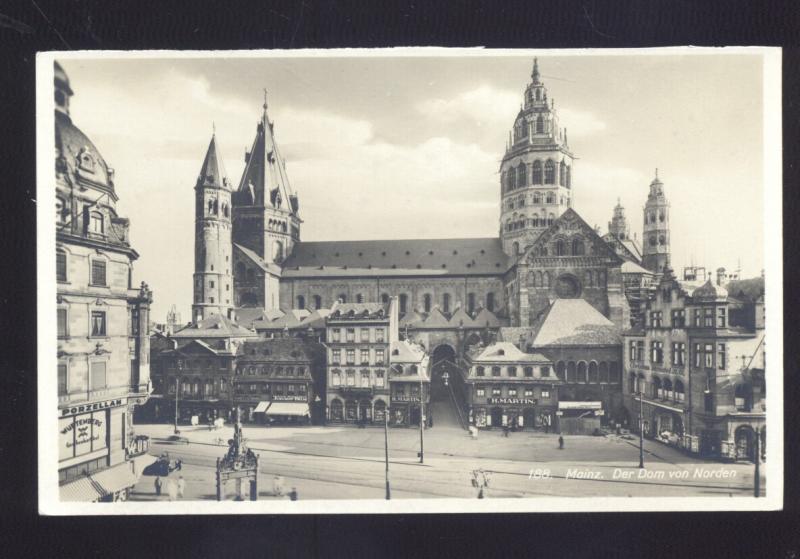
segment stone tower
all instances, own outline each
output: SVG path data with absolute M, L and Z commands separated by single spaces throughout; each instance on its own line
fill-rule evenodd
M 644 209 L 643 244 L 644 242 L 642 266 L 655 273 L 661 273 L 669 263 L 670 255 L 669 212 L 669 204 L 664 193 L 664 186 L 658 177 L 658 170 L 656 169 L 655 177 L 650 185 L 650 189 Z
M 196 323 L 216 313 L 227 317 L 232 306 L 233 292 L 233 283 L 231 255 L 232 250 L 231 197 L 231 187 L 225 172 L 222 159 L 218 151 L 216 138 L 213 134 L 195 187 L 196 211 L 194 292 L 194 300 L 192 308 L 192 318 Z
M 620 200 L 618 198 L 618 202 L 613 211 L 613 216 L 608 225 L 608 232 L 620 240 L 626 240 L 630 238 L 629 227 L 625 215 L 624 208 L 621 204 Z
M 233 239 L 235 243 L 252 251 L 267 264 L 280 264 L 292 251 L 295 243 L 299 241 L 300 232 L 299 203 L 298 198 L 292 190 L 286 173 L 285 164 L 274 138 L 274 123 L 269 120 L 265 93 L 262 118 L 257 127 L 257 132 L 251 150 L 245 153 L 245 168 L 238 188 L 233 197 Z
M 572 204 L 572 175 L 573 155 L 569 149 L 566 129 L 560 128 L 554 101 L 548 99 L 548 92 L 541 79 L 538 66 L 538 59 L 534 59 L 531 81 L 525 91 L 523 104 L 515 120 L 507 148 L 500 167 L 501 181 L 501 205 L 500 234 L 504 251 L 510 255 L 520 254 Z

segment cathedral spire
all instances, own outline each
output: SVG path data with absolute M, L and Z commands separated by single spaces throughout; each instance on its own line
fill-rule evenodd
M 212 123 L 214 131 L 205 156 L 198 179 L 198 184 L 208 186 L 228 187 L 229 185 L 222 158 L 219 154 L 215 133 L 215 128 Z

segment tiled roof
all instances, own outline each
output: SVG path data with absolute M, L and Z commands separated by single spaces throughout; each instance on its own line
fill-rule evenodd
M 436 275 L 440 276 L 457 275 L 500 275 L 508 269 L 510 258 L 503 252 L 500 238 L 477 238 L 473 239 L 424 239 L 402 240 L 299 242 L 283 265 L 284 277 L 347 276 L 399 276 Z
M 235 321 L 241 326 L 248 328 L 253 328 L 253 322 L 261 320 L 271 320 L 262 308 L 256 307 L 252 308 L 242 307 L 234 309 Z
M 299 338 L 284 338 L 262 339 L 244 342 L 239 347 L 237 351 L 237 359 L 245 361 L 311 361 L 314 357 L 314 350 L 310 344 L 300 339 Z
M 248 248 L 236 243 L 233 243 L 234 248 L 238 250 L 254 263 L 259 266 L 262 270 L 267 272 L 280 278 L 282 271 L 280 267 L 272 263 L 267 263 L 256 253 Z
M 641 260 L 642 256 L 642 253 L 636 241 L 632 239 L 626 239 L 621 241 L 621 242 L 630 253 L 634 256 Z
M 625 260 L 621 266 L 621 272 L 624 274 L 647 274 L 652 275 L 651 271 L 644 268 L 638 264 L 629 260 Z
M 390 363 L 419 363 L 425 358 L 425 351 L 419 346 L 406 340 L 400 341 L 393 341 L 390 346 Z
M 213 314 L 198 323 L 191 324 L 179 330 L 172 335 L 173 338 L 211 338 L 216 337 L 220 338 L 239 337 L 257 337 L 256 333 L 241 326 L 229 319 L 219 314 Z
M 330 319 L 337 319 L 349 316 L 357 317 L 376 318 L 381 314 L 388 320 L 389 315 L 390 303 L 371 302 L 359 303 L 344 303 L 338 302 L 334 304 L 328 317 Z
M 501 322 L 496 315 L 487 309 L 483 308 L 474 319 L 475 325 L 482 328 L 485 327 L 493 328 L 497 328 L 501 326 Z
M 512 343 L 508 342 L 496 342 L 486 347 L 476 349 L 470 357 L 471 362 L 517 362 L 540 363 L 549 363 L 552 361 L 541 354 L 537 353 L 530 354 L 522 351 Z
M 582 299 L 557 299 L 550 307 L 535 337 L 533 344 L 535 348 L 553 346 L 599 346 L 616 345 L 621 343 L 620 329 L 587 302 Z
M 423 324 L 425 319 L 425 316 L 413 310 L 407 313 L 406 313 L 400 317 L 399 321 L 399 325 L 401 328 L 405 326 L 417 326 Z

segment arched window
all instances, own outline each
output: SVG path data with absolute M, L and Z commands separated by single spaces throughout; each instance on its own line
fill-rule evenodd
M 512 166 L 507 173 L 507 190 L 510 191 L 514 190 L 516 185 L 516 171 Z
M 558 361 L 556 364 L 556 374 L 559 379 L 564 380 L 565 378 L 565 374 L 566 366 L 564 361 Z
M 588 383 L 599 383 L 598 368 L 598 364 L 593 361 L 589 363 L 588 372 Z
M 663 383 L 663 397 L 666 399 L 673 399 L 673 391 L 671 379 L 666 378 Z
M 468 313 L 473 313 L 475 309 L 475 303 L 476 299 L 474 293 L 469 293 L 467 296 L 467 309 Z
M 305 309 L 306 305 L 305 304 L 305 297 L 301 295 L 297 297 L 297 308 L 300 309 Z
M 657 244 L 657 237 L 654 233 L 654 235 L 650 236 L 649 241 L 650 246 L 651 246 L 655 247 Z
M 517 168 L 517 187 L 521 188 L 527 185 L 527 168 L 525 163 L 521 163 Z
M 90 219 L 89 230 L 91 233 L 102 234 L 104 233 L 104 226 L 103 215 L 99 212 L 92 212 L 90 215 Z
M 450 312 L 450 294 L 446 293 L 443 296 L 442 302 L 443 312 L 448 313 Z
M 579 361 L 577 369 L 577 382 L 587 382 L 587 364 L 583 361 Z
M 566 168 L 566 186 L 567 188 L 571 188 L 571 166 L 567 165 Z
M 546 195 L 546 203 L 549 204 L 553 204 L 556 202 L 555 198 L 555 194 L 552 192 L 548 192 Z
M 665 244 L 665 237 L 664 235 L 660 235 L 659 238 L 659 244 L 660 246 L 664 246 Z
M 384 304 L 388 303 L 390 298 L 389 294 L 385 293 L 381 295 L 381 300 L 383 304 Z
M 317 295 L 313 295 L 314 306 L 314 310 L 318 310 L 322 308 L 322 301 L 321 296 Z
M 401 294 L 399 297 L 399 312 L 403 314 L 407 312 L 407 304 L 408 296 L 405 294 Z
M 532 184 L 542 184 L 543 179 L 542 172 L 542 166 L 541 161 L 537 160 L 533 162 L 532 173 Z
M 591 271 L 587 271 L 585 274 L 585 279 L 584 281 L 585 285 L 590 287 L 593 286 L 593 277 Z
M 552 226 L 554 221 L 555 217 L 553 213 L 550 213 L 548 216 L 547 223 L 547 227 Z
M 536 101 L 540 101 L 541 99 L 541 90 L 537 88 L 536 90 L 535 88 L 535 95 Z
M 657 377 L 653 377 L 653 384 L 652 397 L 657 398 L 661 398 L 663 393 L 661 379 Z
M 544 132 L 544 120 L 542 115 L 539 115 L 536 120 L 536 133 L 539 134 L 543 134 Z
M 340 293 L 337 298 L 341 303 L 346 303 L 347 301 L 347 295 L 344 293 Z
M 518 206 L 520 207 L 524 207 L 525 205 L 525 197 L 521 195 L 518 200 Z
M 550 278 L 549 274 L 546 270 L 543 274 L 543 279 L 542 283 L 543 287 L 550 287 Z
M 513 252 L 514 256 L 518 256 L 519 254 L 519 243 L 515 241 L 512 246 L 513 246 Z
M 563 240 L 559 240 L 556 242 L 555 249 L 555 255 L 558 256 L 563 256 L 565 253 L 565 244 Z
M 545 184 L 555 184 L 555 164 L 552 159 L 548 159 L 545 164 L 544 168 L 545 172 L 544 180 Z
M 363 294 L 359 293 L 356 296 L 356 303 L 362 303 L 364 302 L 364 298 Z
M 528 284 L 532 287 L 538 287 L 540 283 L 537 283 L 537 274 L 535 271 L 531 270 L 528 274 Z
M 536 204 L 540 204 L 541 202 L 541 197 L 540 193 L 536 192 L 535 192 L 533 196 L 533 203 Z
M 486 299 L 486 307 L 490 312 L 494 312 L 495 306 L 495 297 L 494 293 L 491 292 L 487 294 Z
M 606 362 L 601 362 L 599 365 L 599 383 L 608 383 L 609 379 L 608 370 L 608 366 Z
M 659 211 L 659 222 L 664 222 L 665 220 L 665 214 L 663 210 L 661 211 Z
M 540 287 L 544 287 L 544 282 L 543 275 L 541 271 L 537 272 L 536 273 L 536 284 Z
M 559 183 L 561 186 L 565 186 L 567 184 L 565 183 L 566 177 L 566 165 L 563 159 L 560 163 L 559 168 Z
M 684 386 L 681 380 L 676 380 L 674 387 L 675 396 L 675 400 L 679 402 L 684 402 Z
M 539 227 L 539 219 L 538 215 L 534 215 L 531 221 L 532 226 L 535 227 Z
M 575 382 L 576 378 L 576 365 L 574 361 L 571 361 L 567 363 L 566 378 L 567 382 Z
M 423 306 L 424 312 L 428 313 L 431 311 L 432 303 L 432 298 L 430 294 L 424 294 L 423 297 Z
M 579 238 L 575 238 L 572 243 L 572 254 L 577 256 L 582 255 L 585 253 L 583 240 Z

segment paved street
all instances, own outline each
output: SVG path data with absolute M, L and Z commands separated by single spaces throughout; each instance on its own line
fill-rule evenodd
M 464 430 L 437 425 L 425 431 L 425 465 L 418 464 L 419 431 L 412 428 L 394 428 L 389 431 L 391 498 L 476 497 L 477 493 L 471 484 L 473 470 L 481 468 L 490 473 L 491 479 L 487 497 L 586 496 L 747 496 L 752 494 L 753 464 L 722 464 L 692 458 L 658 443 L 645 441 L 645 473 L 638 470 L 638 440 L 628 440 L 615 436 L 601 437 L 565 436 L 565 449 L 558 450 L 557 436 L 528 432 L 511 433 L 506 439 L 500 431 L 482 431 L 474 441 Z M 244 426 L 248 445 L 261 456 L 259 498 L 287 498 L 272 495 L 272 479 L 276 474 L 285 477 L 285 492 L 295 486 L 301 499 L 325 499 L 384 498 L 384 432 L 379 428 L 359 429 L 347 426 L 311 427 L 266 427 Z M 189 445 L 166 444 L 159 441 L 172 434 L 172 425 L 137 425 L 137 433 L 149 435 L 152 440 L 151 454 L 168 451 L 171 458 L 183 459 L 183 470 L 170 476 L 183 475 L 187 483 L 185 499 L 215 499 L 214 467 L 216 458 L 224 453 L 226 442 L 233 434 L 232 426 L 215 431 L 197 427 L 182 427 L 181 434 L 191 440 Z M 134 490 L 131 500 L 155 500 L 153 478 L 144 475 Z M 767 485 L 762 476 L 762 494 Z M 229 496 L 233 491 L 232 483 L 228 489 Z

